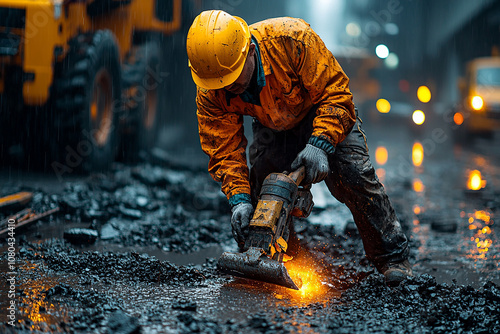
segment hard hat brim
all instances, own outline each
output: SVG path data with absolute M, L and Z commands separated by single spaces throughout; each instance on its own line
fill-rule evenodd
M 212 78 L 202 78 L 197 75 L 192 69 L 190 64 L 191 72 L 193 80 L 197 86 L 206 89 L 212 90 L 221 89 L 230 85 L 236 81 L 241 74 L 246 63 L 246 59 L 237 69 L 230 73 L 224 76 Z M 248 49 L 245 57 L 245 59 L 248 54 Z

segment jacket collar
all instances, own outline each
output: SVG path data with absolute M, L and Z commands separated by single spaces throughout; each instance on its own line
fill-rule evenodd
M 267 75 L 262 58 L 258 42 L 256 38 L 252 34 L 252 42 L 256 45 L 255 49 L 256 53 L 256 64 L 255 68 L 256 82 L 251 83 L 251 85 L 246 91 L 239 95 L 241 99 L 245 102 L 260 105 L 260 100 L 259 95 L 261 91 L 266 84 L 266 80 L 265 76 Z M 225 91 L 226 103 L 229 107 L 230 103 L 230 100 L 238 96 L 230 92 Z M 272 73 L 272 69 L 269 65 L 266 70 L 270 70 L 269 74 Z

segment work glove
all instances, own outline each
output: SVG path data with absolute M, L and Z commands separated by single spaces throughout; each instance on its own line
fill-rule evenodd
M 231 219 L 232 231 L 233 236 L 237 243 L 240 248 L 243 248 L 245 241 L 246 237 L 248 237 L 249 227 L 251 216 L 254 210 L 253 205 L 247 202 L 243 202 L 236 205 L 232 208 L 232 215 Z
M 327 153 L 325 151 L 310 144 L 307 144 L 305 148 L 298 154 L 296 158 L 292 163 L 291 167 L 293 171 L 297 169 L 301 166 L 304 166 L 306 170 L 306 175 L 302 183 L 302 184 L 306 184 L 317 183 L 323 180 L 328 176 L 329 168 Z

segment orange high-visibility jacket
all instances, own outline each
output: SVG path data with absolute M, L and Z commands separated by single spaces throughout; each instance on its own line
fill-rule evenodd
M 279 131 L 292 129 L 305 117 L 313 105 L 318 105 L 314 121 L 312 136 L 325 140 L 334 145 L 342 141 L 355 123 L 355 113 L 351 93 L 348 87 L 349 80 L 336 60 L 320 38 L 304 20 L 286 17 L 261 21 L 250 26 L 251 33 L 257 40 L 266 81 L 265 85 L 260 93 L 261 106 L 242 101 L 240 97 L 231 98 L 228 102 L 225 90 L 208 90 L 197 88 L 197 113 L 201 146 L 203 150 L 210 158 L 208 169 L 215 181 L 222 182 L 222 190 L 228 198 L 236 194 L 250 194 L 249 173 L 246 158 L 246 140 L 243 129 L 243 115 L 249 115 L 255 118 L 266 127 Z

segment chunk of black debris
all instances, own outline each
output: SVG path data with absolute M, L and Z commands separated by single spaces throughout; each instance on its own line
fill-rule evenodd
M 107 222 L 109 223 L 104 224 L 101 229 L 101 239 L 103 240 L 107 240 L 115 238 L 119 236 L 120 236 L 120 231 L 114 227 L 111 223 Z
M 65 196 L 59 199 L 59 204 L 63 212 L 74 213 L 76 210 L 81 209 L 87 204 L 86 201 L 81 201 L 76 194 L 66 194 Z
M 189 326 L 194 323 L 196 323 L 196 320 L 191 314 L 187 313 L 182 313 L 178 315 L 177 318 L 180 322 L 187 326 Z
M 67 293 L 73 289 L 68 285 L 63 283 L 60 284 L 56 285 L 45 291 L 47 299 L 48 298 L 58 295 L 64 295 L 69 294 Z
M 153 167 L 146 165 L 144 166 L 138 167 L 132 170 L 132 176 L 144 184 L 150 186 L 154 186 L 163 187 L 169 184 L 168 178 L 164 169 L 157 167 Z
M 141 326 L 140 326 L 137 318 L 129 316 L 122 311 L 118 310 L 112 314 L 108 320 L 107 325 L 107 333 L 112 334 L 133 334 L 141 332 Z
M 120 205 L 119 210 L 124 216 L 134 219 L 138 219 L 142 218 L 142 212 L 138 210 L 128 208 L 124 207 L 126 206 Z
M 138 207 L 144 208 L 148 205 L 150 201 L 147 197 L 143 196 L 138 196 L 136 199 L 136 203 Z
M 108 216 L 108 213 L 105 211 L 100 211 L 92 209 L 88 209 L 90 210 L 86 210 L 83 212 L 83 216 L 88 219 L 97 219 L 104 218 Z
M 64 238 L 69 242 L 73 244 L 81 245 L 86 244 L 92 244 L 96 241 L 98 237 L 98 233 L 96 230 L 83 228 L 73 228 L 64 232 Z
M 182 299 L 172 304 L 172 309 L 175 309 L 187 311 L 196 311 L 197 307 L 197 306 L 196 302 Z
M 106 191 L 109 192 L 113 192 L 118 189 L 119 185 L 116 181 L 110 178 L 104 178 L 102 179 L 101 179 L 98 185 L 101 189 Z

